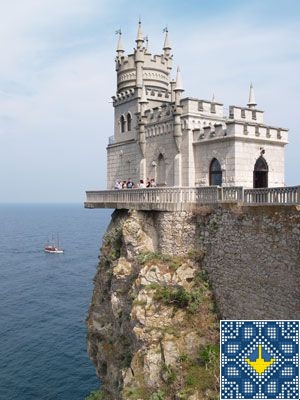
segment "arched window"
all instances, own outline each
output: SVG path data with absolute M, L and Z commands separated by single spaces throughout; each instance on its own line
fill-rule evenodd
M 254 168 L 253 177 L 253 187 L 255 188 L 259 188 L 268 187 L 268 165 L 266 161 L 263 156 L 260 156 L 256 161 Z
M 165 159 L 163 155 L 163 154 L 160 153 L 157 160 L 157 175 L 156 179 L 157 183 L 158 186 L 162 186 L 166 185 L 166 170 Z
M 125 132 L 125 126 L 126 124 L 125 119 L 123 115 L 121 115 L 120 119 L 121 133 Z
M 211 162 L 209 172 L 209 184 L 213 186 L 218 185 L 216 186 L 221 186 L 222 184 L 222 173 L 221 166 L 219 162 L 215 157 Z
M 130 131 L 131 131 L 132 119 L 131 115 L 129 112 L 127 115 L 127 130 Z

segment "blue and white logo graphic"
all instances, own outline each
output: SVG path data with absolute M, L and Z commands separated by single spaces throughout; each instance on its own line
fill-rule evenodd
M 228 321 L 221 321 L 221 400 L 234 399 L 268 399 L 299 400 L 299 321 Z

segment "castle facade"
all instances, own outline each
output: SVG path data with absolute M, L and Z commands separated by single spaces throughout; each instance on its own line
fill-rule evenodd
M 125 180 L 130 177 L 134 182 L 154 178 L 158 186 L 187 186 L 191 187 L 215 185 L 224 186 L 242 186 L 246 188 L 273 187 L 284 186 L 284 149 L 288 139 L 288 130 L 264 124 L 264 112 L 257 108 L 252 83 L 250 87 L 249 100 L 246 106 L 229 106 L 229 115 L 224 115 L 223 104 L 214 100 L 205 100 L 183 96 L 184 89 L 178 67 L 175 81 L 171 79 L 172 63 L 172 54 L 167 30 L 166 29 L 162 54 L 154 55 L 150 54 L 147 48 L 147 42 L 143 36 L 141 23 L 139 22 L 135 48 L 133 54 L 125 55 L 122 43 L 122 36 L 120 31 L 116 58 L 117 92 L 113 97 L 114 115 L 114 135 L 110 137 L 107 149 L 107 188 L 112 189 L 116 180 Z

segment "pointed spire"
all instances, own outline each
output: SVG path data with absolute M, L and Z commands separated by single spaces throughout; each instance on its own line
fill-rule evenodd
M 215 97 L 214 92 L 212 98 L 212 103 L 215 103 Z
M 253 109 L 255 108 L 257 104 L 255 100 L 255 96 L 253 86 L 251 82 L 249 94 L 249 99 L 248 104 L 247 104 L 249 108 Z
M 141 20 L 139 19 L 138 29 L 136 43 L 138 48 L 142 47 L 142 45 L 144 41 L 144 39 L 142 31 Z
M 168 35 L 168 29 L 167 27 L 163 30 L 165 33 L 165 37 L 163 49 L 164 51 L 167 50 L 171 50 L 171 48 Z
M 177 69 L 176 82 L 175 88 L 174 90 L 180 91 L 184 91 L 183 87 L 181 74 L 179 66 Z
M 124 51 L 122 41 L 122 34 L 121 29 L 118 31 L 117 32 L 119 35 L 118 39 L 117 50 L 116 50 L 118 54 L 118 55 L 122 55 L 120 54 L 125 52 Z

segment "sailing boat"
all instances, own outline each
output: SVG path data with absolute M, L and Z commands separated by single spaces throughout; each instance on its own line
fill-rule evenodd
M 60 254 L 64 253 L 64 250 L 59 247 L 59 237 L 57 234 L 57 243 L 56 245 L 53 238 L 53 234 L 52 237 L 52 239 L 50 243 L 49 244 L 49 240 L 47 243 L 44 247 L 44 251 L 47 253 Z

